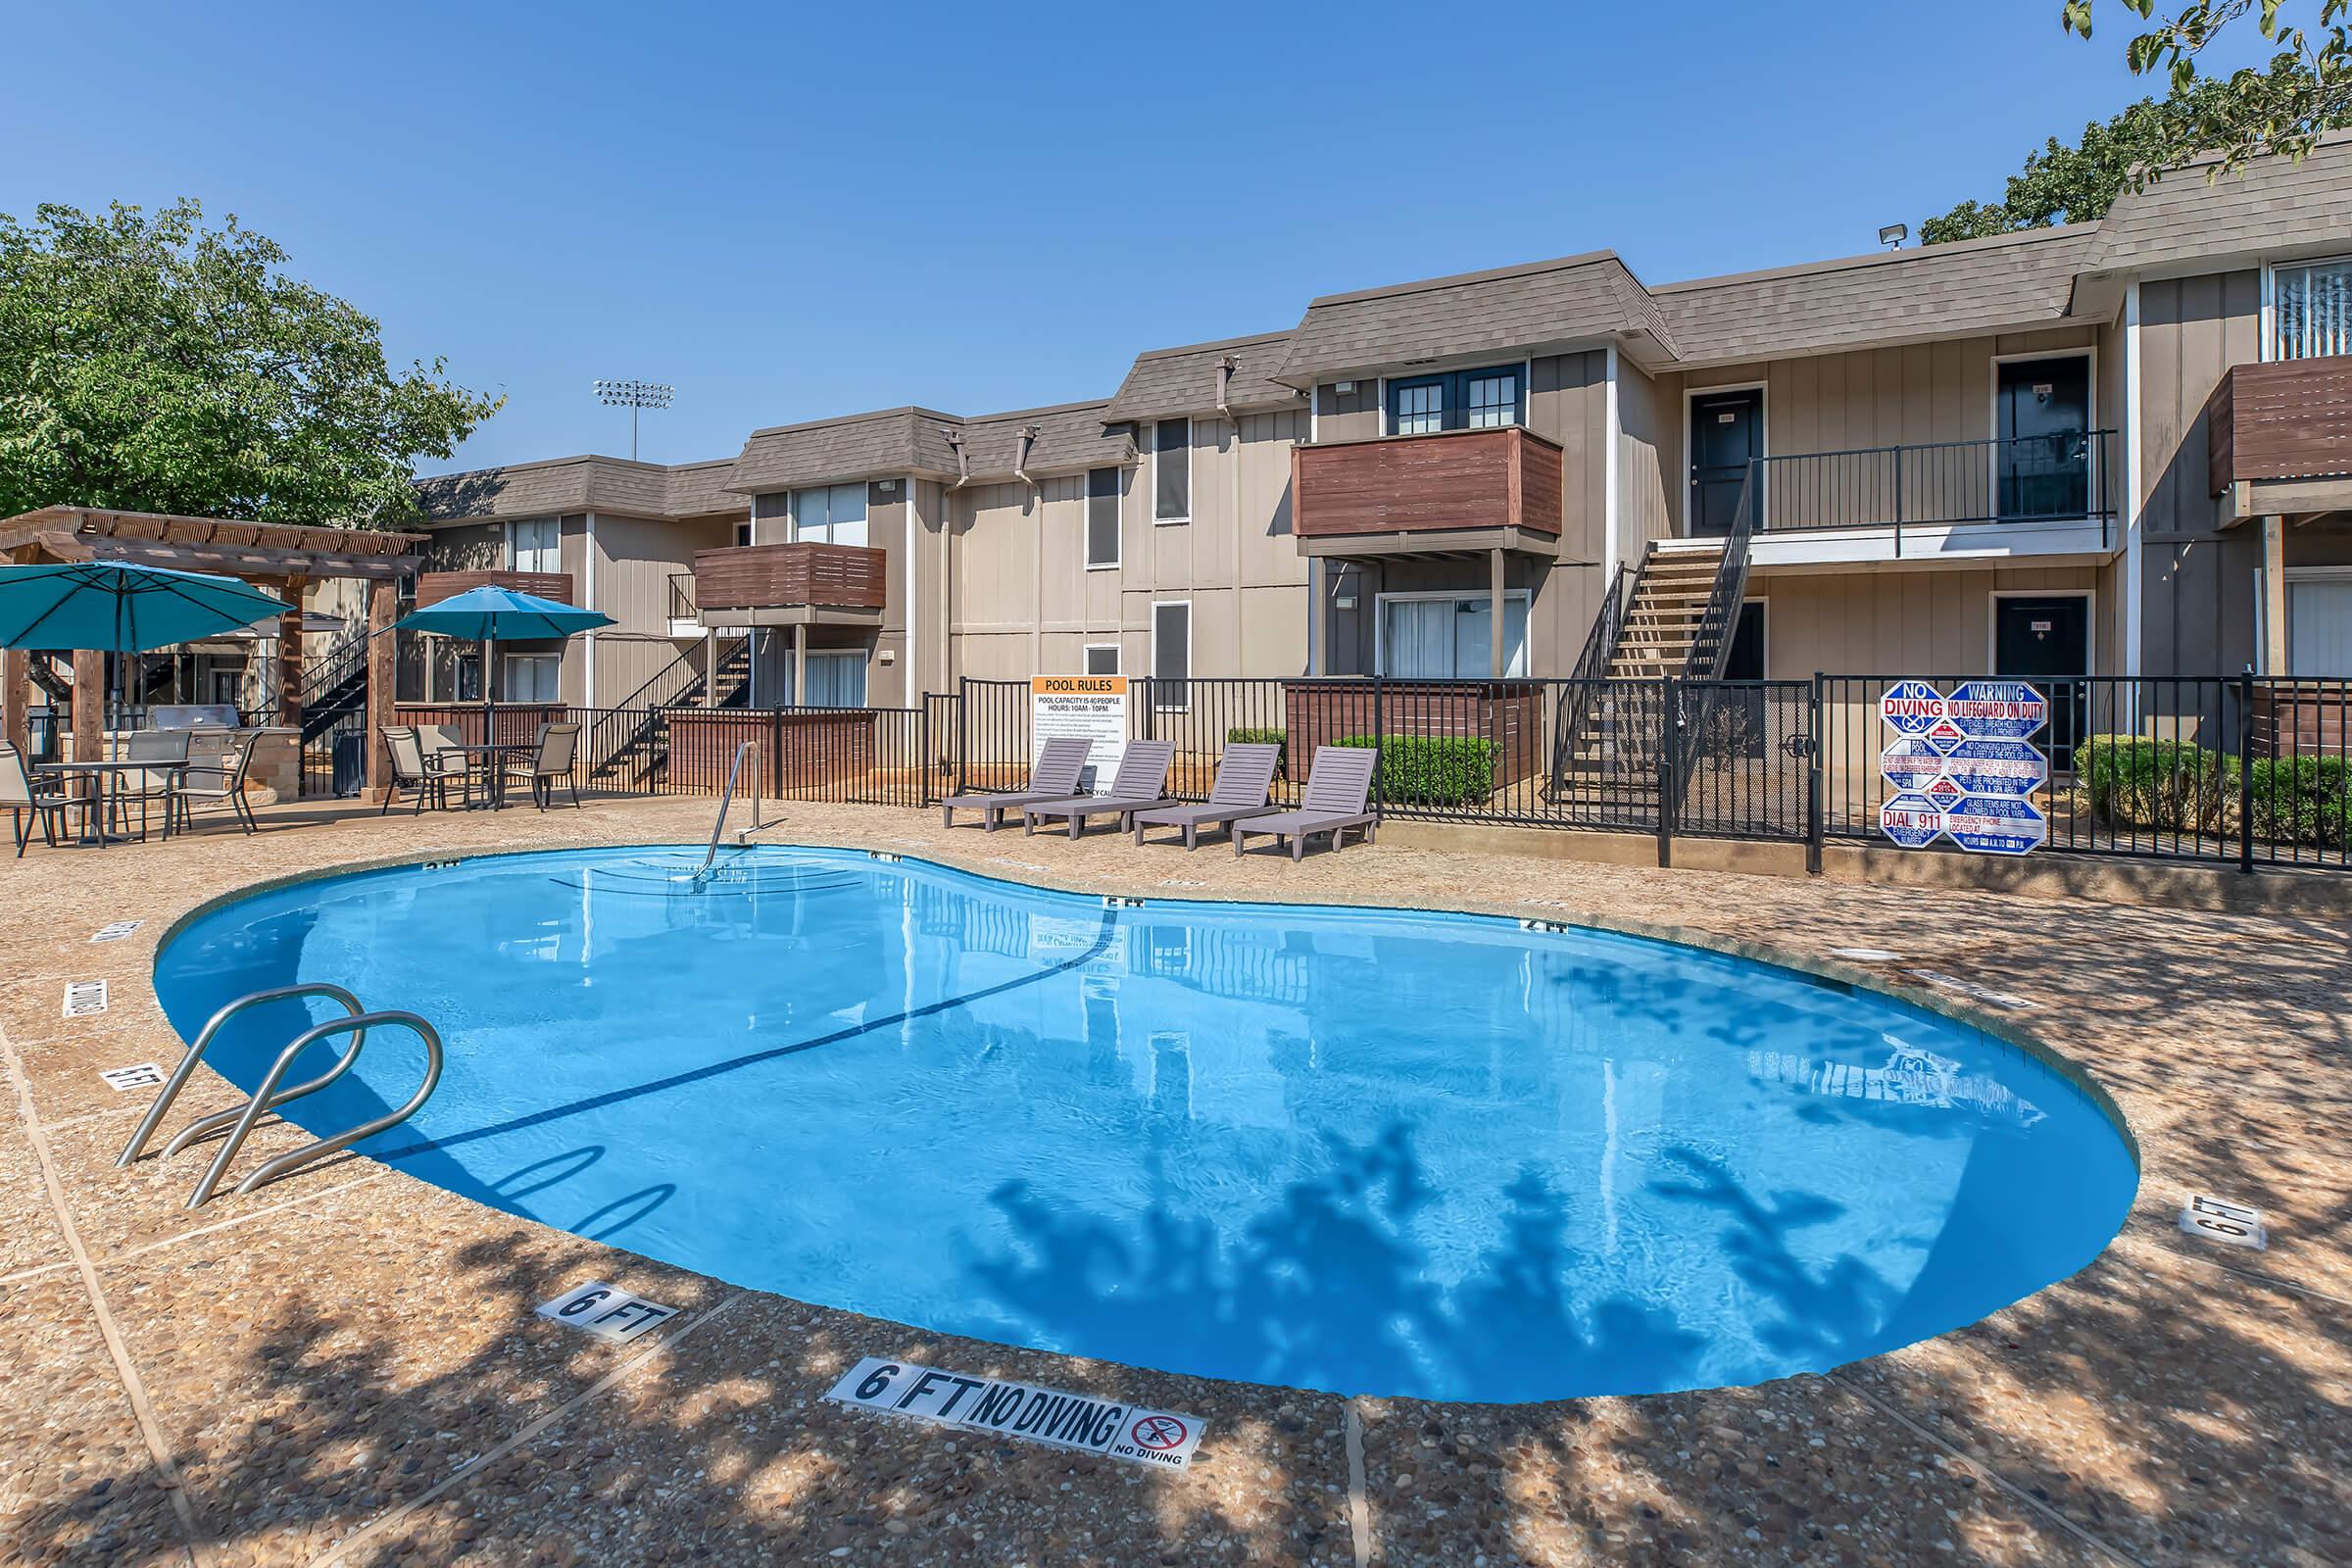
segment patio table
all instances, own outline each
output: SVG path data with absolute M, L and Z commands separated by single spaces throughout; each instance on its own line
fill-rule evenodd
M 518 753 L 530 753 L 536 748 L 530 743 L 464 743 L 444 745 L 433 749 L 436 755 L 455 753 L 466 757 L 469 772 L 478 757 L 484 776 L 484 793 L 487 798 L 479 808 L 469 803 L 467 808 L 501 809 L 504 806 L 504 768 L 500 764 L 505 757 Z
M 163 772 L 178 775 L 186 773 L 187 762 L 124 760 L 120 759 L 46 762 L 36 764 L 36 771 L 68 781 L 77 778 L 88 781 L 82 800 L 83 827 L 81 835 L 73 842 L 75 847 L 101 848 L 108 844 L 125 841 L 131 836 L 125 833 L 110 833 L 107 828 L 107 781 L 127 772 Z M 162 836 L 168 838 L 172 832 L 171 813 L 167 810 Z

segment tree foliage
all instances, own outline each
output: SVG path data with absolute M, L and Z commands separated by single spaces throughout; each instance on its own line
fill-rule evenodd
M 2127 43 L 2126 61 L 2135 74 L 2166 74 L 2175 99 L 2190 97 L 2198 84 L 2218 80 L 2248 83 L 2248 91 L 2196 99 L 2194 111 L 2170 125 L 2151 162 L 2151 175 L 2206 156 L 2216 158 L 2215 175 L 2264 154 L 2303 158 L 2323 133 L 2352 122 L 2352 43 L 2346 27 L 2352 0 L 2323 0 L 2291 7 L 2282 0 L 2193 0 L 2159 13 L 2154 0 L 2115 0 L 2143 25 Z M 2199 55 L 2251 13 L 2258 32 L 2298 68 L 2294 73 L 2241 71 L 2225 79 L 2200 74 Z M 2092 36 L 2093 0 L 2062 0 L 2061 23 L 2066 31 L 2087 40 Z M 2311 18 L 2310 26 L 2295 21 L 2297 13 Z
M 2265 71 L 2243 71 L 2226 78 L 2195 77 L 2164 99 L 2143 99 L 2105 122 L 2086 124 L 2079 141 L 2069 146 L 2052 136 L 2041 150 L 2029 155 L 2020 173 L 2009 177 L 2003 199 L 1989 203 L 1967 201 L 1922 223 L 1922 243 L 1933 244 L 2102 218 L 2123 193 L 2187 160 L 2210 132 L 2205 128 L 2247 116 L 2273 116 L 2278 105 L 2304 101 L 2309 95 L 2309 68 L 2297 54 L 2280 52 Z M 2346 123 L 2352 117 L 2337 109 L 2326 120 L 2323 129 Z
M 28 223 L 0 214 L 0 516 L 57 503 L 271 521 L 389 525 L 416 514 L 412 465 L 421 456 L 444 458 L 502 403 L 451 384 L 439 360 L 395 374 L 386 362 L 377 321 L 345 302 L 285 274 L 285 250 L 230 219 L 207 229 L 199 203 L 185 199 L 153 214 L 118 203 L 103 215 L 42 204 Z

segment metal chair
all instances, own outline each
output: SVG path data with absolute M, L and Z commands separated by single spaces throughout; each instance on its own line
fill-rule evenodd
M 428 758 L 422 750 L 416 728 L 409 726 L 385 726 L 382 732 L 390 759 L 391 784 L 378 814 L 386 814 L 401 789 L 411 789 L 416 799 L 415 814 L 420 814 L 428 798 L 432 799 L 438 808 L 447 808 L 447 784 L 454 778 L 462 784 L 466 801 L 470 803 L 471 773 L 464 767 L 463 753 L 453 759 L 437 753 Z M 455 760 L 460 765 L 453 769 L 446 764 Z
M 123 761 L 151 765 L 119 773 L 111 796 L 113 809 L 119 812 L 134 798 L 140 806 L 139 837 L 144 841 L 147 828 L 147 808 L 149 801 L 161 801 L 166 808 L 163 830 L 168 838 L 172 826 L 172 808 L 175 790 L 184 777 L 189 760 L 190 733 L 187 729 L 140 730 L 126 737 L 122 754 Z
M 533 754 L 528 760 L 507 759 L 501 760 L 509 778 L 519 778 L 528 782 L 536 808 L 545 811 L 559 783 L 569 789 L 574 808 L 581 806 L 572 767 L 582 725 L 567 721 L 542 724 Z
M 258 829 L 258 821 L 243 790 L 255 752 L 265 737 L 256 734 L 248 736 L 217 765 L 191 767 L 181 774 L 179 783 L 172 793 L 172 808 L 182 830 L 194 828 L 193 808 L 197 802 L 228 804 L 243 831 L 249 835 Z
M 12 743 L 0 742 L 0 808 L 11 810 L 18 858 L 23 858 L 35 822 L 40 826 L 45 844 L 53 848 L 57 843 L 55 822 L 76 804 L 66 792 L 36 790 L 20 752 Z

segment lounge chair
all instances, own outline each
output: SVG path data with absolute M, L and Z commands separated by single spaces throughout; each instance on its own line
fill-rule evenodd
M 959 808 L 980 810 L 985 830 L 993 831 L 1002 824 L 1005 812 L 1033 802 L 1068 798 L 1078 789 L 1092 745 L 1088 738 L 1049 738 L 1035 762 L 1027 789 L 1015 792 L 963 794 L 943 801 L 943 826 L 952 827 L 954 811 Z
M 568 787 L 574 808 L 581 806 L 572 767 L 582 725 L 575 721 L 543 723 L 531 758 L 502 758 L 506 783 L 521 780 L 528 784 L 535 807 L 543 812 L 551 803 L 557 786 Z
M 182 775 L 172 794 L 172 813 L 182 831 L 194 828 L 193 807 L 199 803 L 228 805 L 242 830 L 249 835 L 258 829 L 258 822 L 243 790 L 253 756 L 265 737 L 256 734 L 245 737 L 231 752 L 215 762 L 194 764 Z
M 1269 804 L 1271 784 L 1284 748 L 1275 743 L 1237 743 L 1228 746 L 1220 760 L 1208 802 L 1164 805 L 1135 811 L 1131 818 L 1136 845 L 1145 844 L 1145 829 L 1151 825 L 1182 826 L 1187 851 L 1197 848 L 1199 834 L 1203 827 L 1227 826 L 1245 818 L 1266 814 L 1278 808 Z
M 1244 853 L 1246 836 L 1263 835 L 1290 840 L 1293 861 L 1302 859 L 1307 836 L 1330 831 L 1335 854 L 1348 827 L 1362 826 L 1366 844 L 1373 842 L 1378 815 L 1366 807 L 1379 753 L 1369 748 L 1318 746 L 1298 809 L 1250 817 L 1233 822 L 1232 835 L 1236 857 Z
M 61 791 L 35 790 L 22 754 L 12 743 L 0 742 L 0 809 L 10 809 L 15 830 L 17 858 L 23 857 L 33 827 L 37 822 L 46 845 L 56 846 L 56 821 L 80 803 Z
M 1107 794 L 1100 796 L 1074 794 L 1064 799 L 1023 805 L 1024 833 L 1033 833 L 1041 820 L 1063 817 L 1068 823 L 1068 834 L 1073 840 L 1081 835 L 1088 820 L 1098 814 L 1117 814 L 1122 820 L 1138 809 L 1174 804 L 1163 792 L 1172 763 L 1175 747 L 1172 741 L 1139 740 L 1127 743 Z

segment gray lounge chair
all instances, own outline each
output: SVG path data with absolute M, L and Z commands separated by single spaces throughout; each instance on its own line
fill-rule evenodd
M 1228 746 L 1220 760 L 1207 803 L 1178 803 L 1138 810 L 1131 815 L 1136 845 L 1143 845 L 1148 825 L 1182 826 L 1187 851 L 1197 848 L 1199 834 L 1203 827 L 1228 826 L 1242 819 L 1269 813 L 1278 808 L 1269 804 L 1271 785 L 1283 748 L 1275 743 L 1237 743 Z
M 959 808 L 981 811 L 984 829 L 993 832 L 1003 821 L 1005 812 L 1030 803 L 1069 797 L 1077 790 L 1086 767 L 1092 740 L 1084 738 L 1048 739 L 1033 768 L 1028 789 L 1013 792 L 965 794 L 950 797 L 943 802 L 943 826 L 953 827 L 953 813 Z
M 1330 831 L 1333 853 L 1337 853 L 1347 828 L 1361 825 L 1367 845 L 1374 841 L 1378 815 L 1366 807 L 1379 753 L 1369 748 L 1320 746 L 1316 751 L 1300 807 L 1295 810 L 1249 817 L 1233 823 L 1232 834 L 1236 857 L 1244 853 L 1246 835 L 1263 835 L 1290 840 L 1293 861 L 1302 859 L 1307 836 Z
M 1173 804 L 1163 793 L 1172 764 L 1175 743 L 1162 740 L 1138 740 L 1127 743 L 1107 793 L 1102 796 L 1080 795 L 1023 806 L 1024 832 L 1033 834 L 1041 820 L 1063 817 L 1068 823 L 1068 837 L 1080 837 L 1089 819 L 1098 814 L 1116 814 L 1123 820 L 1137 809 Z

